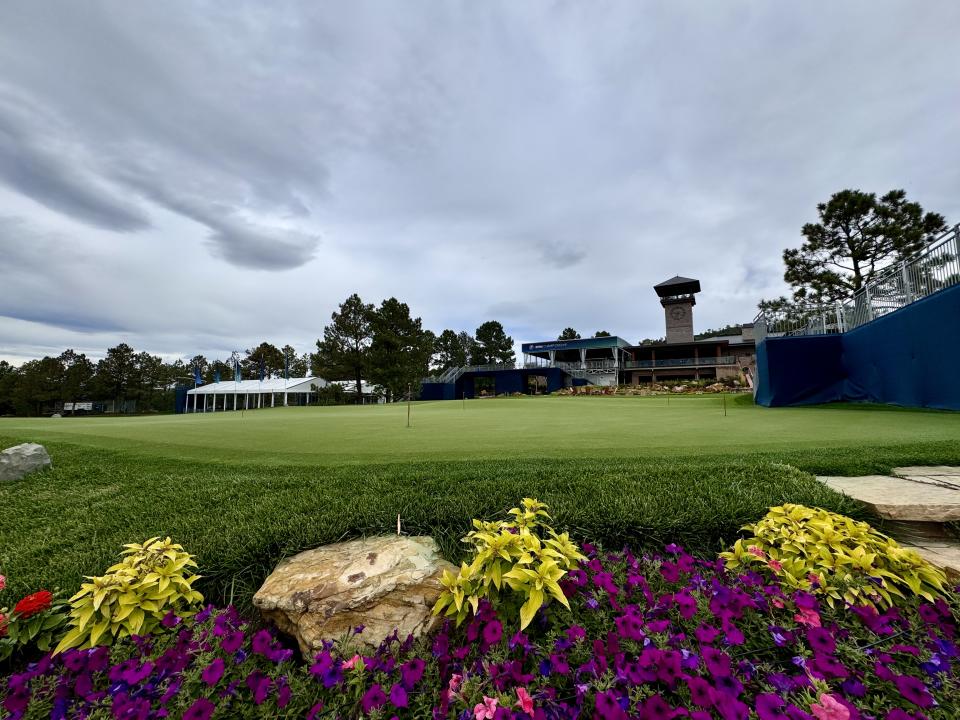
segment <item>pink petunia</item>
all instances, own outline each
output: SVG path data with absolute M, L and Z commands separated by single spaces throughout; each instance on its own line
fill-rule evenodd
M 835 698 L 831 695 L 824 693 L 819 698 L 820 702 L 811 705 L 811 713 L 819 720 L 850 720 L 850 710 L 842 704 Z
M 356 653 L 353 657 L 348 660 L 343 662 L 342 667 L 347 670 L 353 669 L 358 660 L 362 658 Z
M 821 627 L 821 621 L 820 616 L 817 611 L 811 608 L 804 607 L 799 609 L 793 619 L 800 624 L 810 627 L 818 628 Z
M 533 716 L 534 712 L 534 704 L 532 698 L 526 689 L 522 687 L 518 687 L 516 690 L 518 698 L 518 702 L 515 704 L 520 707 L 522 711 L 528 715 Z
M 498 706 L 498 699 L 484 696 L 483 703 L 478 703 L 474 708 L 474 720 L 493 720 Z

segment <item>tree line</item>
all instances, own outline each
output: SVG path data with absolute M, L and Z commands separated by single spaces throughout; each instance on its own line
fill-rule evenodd
M 424 327 L 420 317 L 412 317 L 408 305 L 390 297 L 377 306 L 365 303 L 354 293 L 333 313 L 313 353 L 298 353 L 289 343 L 280 347 L 265 341 L 236 357 L 242 379 L 289 377 L 319 376 L 327 380 L 350 380 L 355 392 L 331 392 L 327 400 L 333 402 L 361 401 L 363 381 L 376 385 L 389 401 L 405 398 L 409 391 L 418 392 L 421 380 L 432 372 L 438 373 L 455 366 L 514 363 L 513 339 L 506 334 L 501 323 L 491 320 L 482 324 L 472 333 L 447 329 L 437 335 Z M 56 357 L 48 356 L 16 366 L 0 360 L 0 415 L 37 415 L 51 412 L 65 403 L 88 402 L 111 402 L 118 413 L 133 402 L 138 412 L 171 411 L 177 385 L 192 387 L 198 376 L 202 384 L 235 379 L 234 358 L 209 360 L 202 355 L 166 362 L 162 358 L 120 343 L 97 362 L 69 348 Z
M 88 402 L 112 402 L 117 412 L 132 401 L 139 412 L 168 411 L 173 408 L 175 389 L 178 384 L 192 387 L 198 374 L 202 383 L 234 380 L 235 372 L 233 362 L 218 359 L 210 361 L 202 355 L 166 362 L 159 356 L 136 350 L 124 342 L 106 351 L 104 358 L 95 362 L 82 353 L 69 349 L 57 356 L 28 361 L 17 367 L 0 360 L 0 415 L 36 415 L 49 411 L 63 403 Z M 246 350 L 238 360 L 242 379 L 258 379 L 261 366 L 268 377 L 279 377 L 288 368 L 290 377 L 306 376 L 310 360 L 308 354 L 298 354 L 290 344 L 278 348 L 264 341 L 259 346 Z

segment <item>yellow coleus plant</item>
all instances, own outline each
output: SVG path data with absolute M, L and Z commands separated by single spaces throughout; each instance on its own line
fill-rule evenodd
M 168 537 L 164 539 L 152 538 L 141 544 L 126 544 L 122 561 L 109 568 L 104 576 L 91 577 L 70 600 L 70 628 L 56 648 L 55 654 L 72 647 L 92 647 L 99 644 L 108 644 L 116 638 L 132 635 L 144 635 L 154 631 L 166 614 L 172 610 L 182 617 L 192 614 L 190 607 L 203 602 L 203 596 L 191 586 L 200 576 L 193 573 L 196 564 L 190 554 Z
M 748 538 L 737 540 L 731 551 L 720 554 L 728 568 L 735 569 L 761 564 L 774 571 L 786 586 L 820 594 L 831 607 L 842 601 L 853 605 L 871 605 L 882 608 L 895 604 L 895 599 L 912 594 L 932 602 L 945 589 L 946 575 L 911 550 L 901 547 L 896 541 L 872 528 L 869 524 L 821 509 L 791 504 L 771 508 L 765 517 L 756 524 L 744 526 L 743 530 L 752 534 Z
M 432 611 L 436 614 L 446 611 L 446 616 L 455 616 L 458 625 L 472 612 L 476 612 L 481 598 L 497 605 L 503 592 L 508 590 L 520 599 L 520 630 L 524 629 L 550 596 L 569 609 L 569 604 L 559 584 L 561 578 L 580 561 L 586 559 L 566 533 L 558 533 L 545 522 L 551 520 L 547 506 L 534 499 L 524 498 L 520 508 L 510 509 L 510 520 L 488 522 L 473 520 L 474 529 L 462 539 L 473 547 L 473 561 L 462 563 L 458 573 L 446 571 L 441 580 L 444 588 Z

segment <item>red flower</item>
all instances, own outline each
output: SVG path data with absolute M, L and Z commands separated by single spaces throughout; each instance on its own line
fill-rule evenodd
M 47 590 L 43 590 L 27 596 L 20 600 L 15 606 L 13 612 L 22 618 L 29 618 L 47 609 L 51 606 L 52 598 L 52 593 Z

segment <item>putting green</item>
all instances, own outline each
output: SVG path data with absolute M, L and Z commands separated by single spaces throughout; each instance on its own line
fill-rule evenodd
M 745 396 L 700 395 L 668 397 L 534 397 L 415 403 L 411 406 L 411 427 L 407 429 L 407 407 L 402 404 L 368 406 L 275 408 L 254 411 L 120 418 L 0 419 L 0 436 L 40 442 L 51 440 L 151 455 L 244 464 L 330 464 L 437 460 L 599 456 L 637 458 L 684 455 L 773 454 L 780 452 L 815 452 L 819 448 L 841 449 L 960 441 L 960 413 L 927 412 L 865 405 L 839 405 L 773 409 L 756 406 Z

